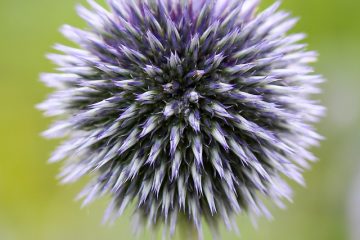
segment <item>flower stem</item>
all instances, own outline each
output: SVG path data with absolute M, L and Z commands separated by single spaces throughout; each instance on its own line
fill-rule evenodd
M 185 216 L 183 216 L 180 218 L 179 225 L 179 235 L 181 240 L 198 240 L 198 233 L 196 228 L 194 224 L 190 222 L 189 221 Z

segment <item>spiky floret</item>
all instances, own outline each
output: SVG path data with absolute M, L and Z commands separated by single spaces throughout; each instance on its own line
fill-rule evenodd
M 298 43 L 304 38 L 304 34 L 286 34 L 296 22 L 288 13 L 278 10 L 278 2 L 260 13 L 255 12 L 259 1 L 255 0 L 198 1 L 154 0 L 109 0 L 110 11 L 90 0 L 91 11 L 79 5 L 78 13 L 91 27 L 85 31 L 67 25 L 62 28 L 62 33 L 81 47 L 75 48 L 62 45 L 54 46 L 63 54 L 50 54 L 49 58 L 59 66 L 57 74 L 42 74 L 42 79 L 48 86 L 57 89 L 40 107 L 47 116 L 56 116 L 60 119 L 44 135 L 50 138 L 64 137 L 68 139 L 54 152 L 50 162 L 66 159 L 66 164 L 60 176 L 63 183 L 73 182 L 90 173 L 96 174 L 94 180 L 80 195 L 86 204 L 106 194 L 111 194 L 112 199 L 106 214 L 106 219 L 120 216 L 128 204 L 135 201 L 137 205 L 135 212 L 139 220 L 147 220 L 150 226 L 164 222 L 173 234 L 178 216 L 185 215 L 201 234 L 202 217 L 215 229 L 219 220 L 223 221 L 229 229 L 234 228 L 233 217 L 243 211 L 251 215 L 270 215 L 258 196 L 264 195 L 282 207 L 282 199 L 291 199 L 291 190 L 282 177 L 284 175 L 300 184 L 304 183 L 301 172 L 316 158 L 306 149 L 317 144 L 321 138 L 312 127 L 325 110 L 309 97 L 319 92 L 317 85 L 323 78 L 312 74 L 313 69 L 307 65 L 316 60 L 316 53 L 306 51 L 306 45 Z

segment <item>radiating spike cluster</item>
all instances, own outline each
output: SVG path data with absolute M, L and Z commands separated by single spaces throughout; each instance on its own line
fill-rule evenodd
M 66 25 L 60 30 L 69 39 L 79 45 L 79 49 L 60 45 L 54 46 L 61 54 L 50 54 L 49 58 L 58 66 L 58 73 L 43 74 L 41 78 L 46 85 L 57 90 L 39 107 L 48 116 L 55 116 L 59 119 L 44 135 L 49 138 L 66 138 L 65 142 L 54 152 L 51 161 L 67 160 L 60 177 L 63 183 L 73 182 L 86 175 L 94 172 L 96 176 L 80 195 L 85 205 L 108 193 L 113 197 L 104 219 L 116 219 L 131 202 L 136 204 L 135 219 L 150 226 L 164 223 L 173 236 L 178 218 L 184 216 L 196 227 L 201 239 L 203 219 L 216 231 L 219 220 L 223 221 L 229 229 L 235 229 L 234 216 L 242 212 L 257 216 L 270 214 L 260 199 L 261 194 L 271 199 L 282 208 L 284 199 L 291 200 L 292 191 L 282 178 L 283 175 L 303 185 L 302 171 L 316 158 L 307 150 L 321 139 L 312 126 L 324 113 L 324 108 L 310 96 L 320 92 L 317 85 L 323 81 L 308 64 L 316 60 L 316 53 L 307 51 L 305 44 L 300 44 L 304 34 L 286 34 L 296 22 L 288 13 L 278 10 L 278 2 L 260 13 L 256 12 L 259 0 L 136 0 L 109 0 L 110 11 L 90 0 L 90 9 L 78 6 L 78 14 L 89 24 L 89 29 L 82 30 Z

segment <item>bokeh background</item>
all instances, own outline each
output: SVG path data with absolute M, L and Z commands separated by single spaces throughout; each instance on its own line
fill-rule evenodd
M 88 240 L 135 239 L 131 232 L 130 211 L 113 226 L 102 226 L 101 219 L 106 203 L 106 199 L 97 202 L 89 208 L 80 210 L 80 203 L 73 201 L 74 197 L 84 184 L 86 180 L 70 186 L 60 187 L 55 178 L 60 166 L 47 164 L 47 159 L 58 142 L 44 140 L 38 134 L 50 124 L 50 119 L 44 119 L 34 106 L 43 100 L 49 92 L 38 80 L 39 73 L 51 71 L 53 65 L 43 57 L 55 42 L 66 42 L 56 30 L 64 23 L 80 26 L 86 26 L 76 15 L 74 8 L 75 4 L 86 2 L 82 0 L 0 0 L 0 240 L 73 240 L 84 239 Z M 293 204 L 289 204 L 287 211 L 273 209 L 274 221 L 270 222 L 260 218 L 257 231 L 251 224 L 247 217 L 239 217 L 240 239 L 263 240 L 360 240 L 360 178 L 360 4 L 358 0 L 283 0 L 283 7 L 302 19 L 295 30 L 306 32 L 309 36 L 310 49 L 319 50 L 321 60 L 316 65 L 316 70 L 329 80 L 323 85 L 324 94 L 320 97 L 329 110 L 327 116 L 318 126 L 319 130 L 326 138 L 321 147 L 314 150 L 320 160 L 311 171 L 306 173 L 307 185 L 306 189 L 294 185 L 296 195 Z M 223 232 L 224 239 L 237 239 L 236 234 Z M 152 239 L 148 232 L 141 235 L 139 239 Z M 268 6 L 272 0 L 264 0 L 262 6 Z M 205 239 L 211 239 L 207 230 Z M 161 239 L 160 234 L 153 239 Z

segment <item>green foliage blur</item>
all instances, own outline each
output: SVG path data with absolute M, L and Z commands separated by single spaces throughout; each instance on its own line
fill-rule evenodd
M 85 0 L 0 0 L 0 240 L 84 240 L 136 239 L 131 232 L 130 210 L 112 226 L 101 225 L 101 219 L 108 199 L 100 200 L 88 208 L 80 209 L 80 204 L 73 199 L 85 183 L 87 179 L 70 186 L 59 186 L 55 177 L 62 165 L 48 165 L 47 159 L 58 142 L 45 140 L 40 137 L 40 132 L 46 129 L 50 122 L 37 111 L 34 106 L 43 100 L 50 91 L 38 81 L 39 72 L 52 72 L 53 65 L 44 57 L 45 53 L 52 51 L 51 46 L 57 42 L 68 43 L 57 30 L 64 22 L 81 27 L 86 26 L 75 13 L 74 6 L 78 3 L 85 3 Z M 294 185 L 295 193 L 294 204 L 289 204 L 286 211 L 273 208 L 274 221 L 259 219 L 257 231 L 246 216 L 238 217 L 242 240 L 331 240 L 360 239 L 351 235 L 351 224 L 348 215 L 360 209 L 360 202 L 351 206 L 349 199 L 355 190 L 360 191 L 360 186 L 352 184 L 355 176 L 360 175 L 360 82 L 358 78 L 360 74 L 360 0 L 284 0 L 282 7 L 302 18 L 295 31 L 307 32 L 308 36 L 309 48 L 320 52 L 320 59 L 316 66 L 317 72 L 323 74 L 328 80 L 323 86 L 324 93 L 320 97 L 328 109 L 327 117 L 317 126 L 326 139 L 319 148 L 314 149 L 320 160 L 305 175 L 308 187 L 304 188 Z M 234 233 L 228 233 L 223 229 L 223 239 L 238 239 Z M 144 232 L 139 239 L 152 239 L 150 232 Z M 273 0 L 263 0 L 262 7 L 268 6 Z M 205 239 L 211 239 L 209 231 L 205 231 Z M 161 240 L 161 232 L 154 237 Z

